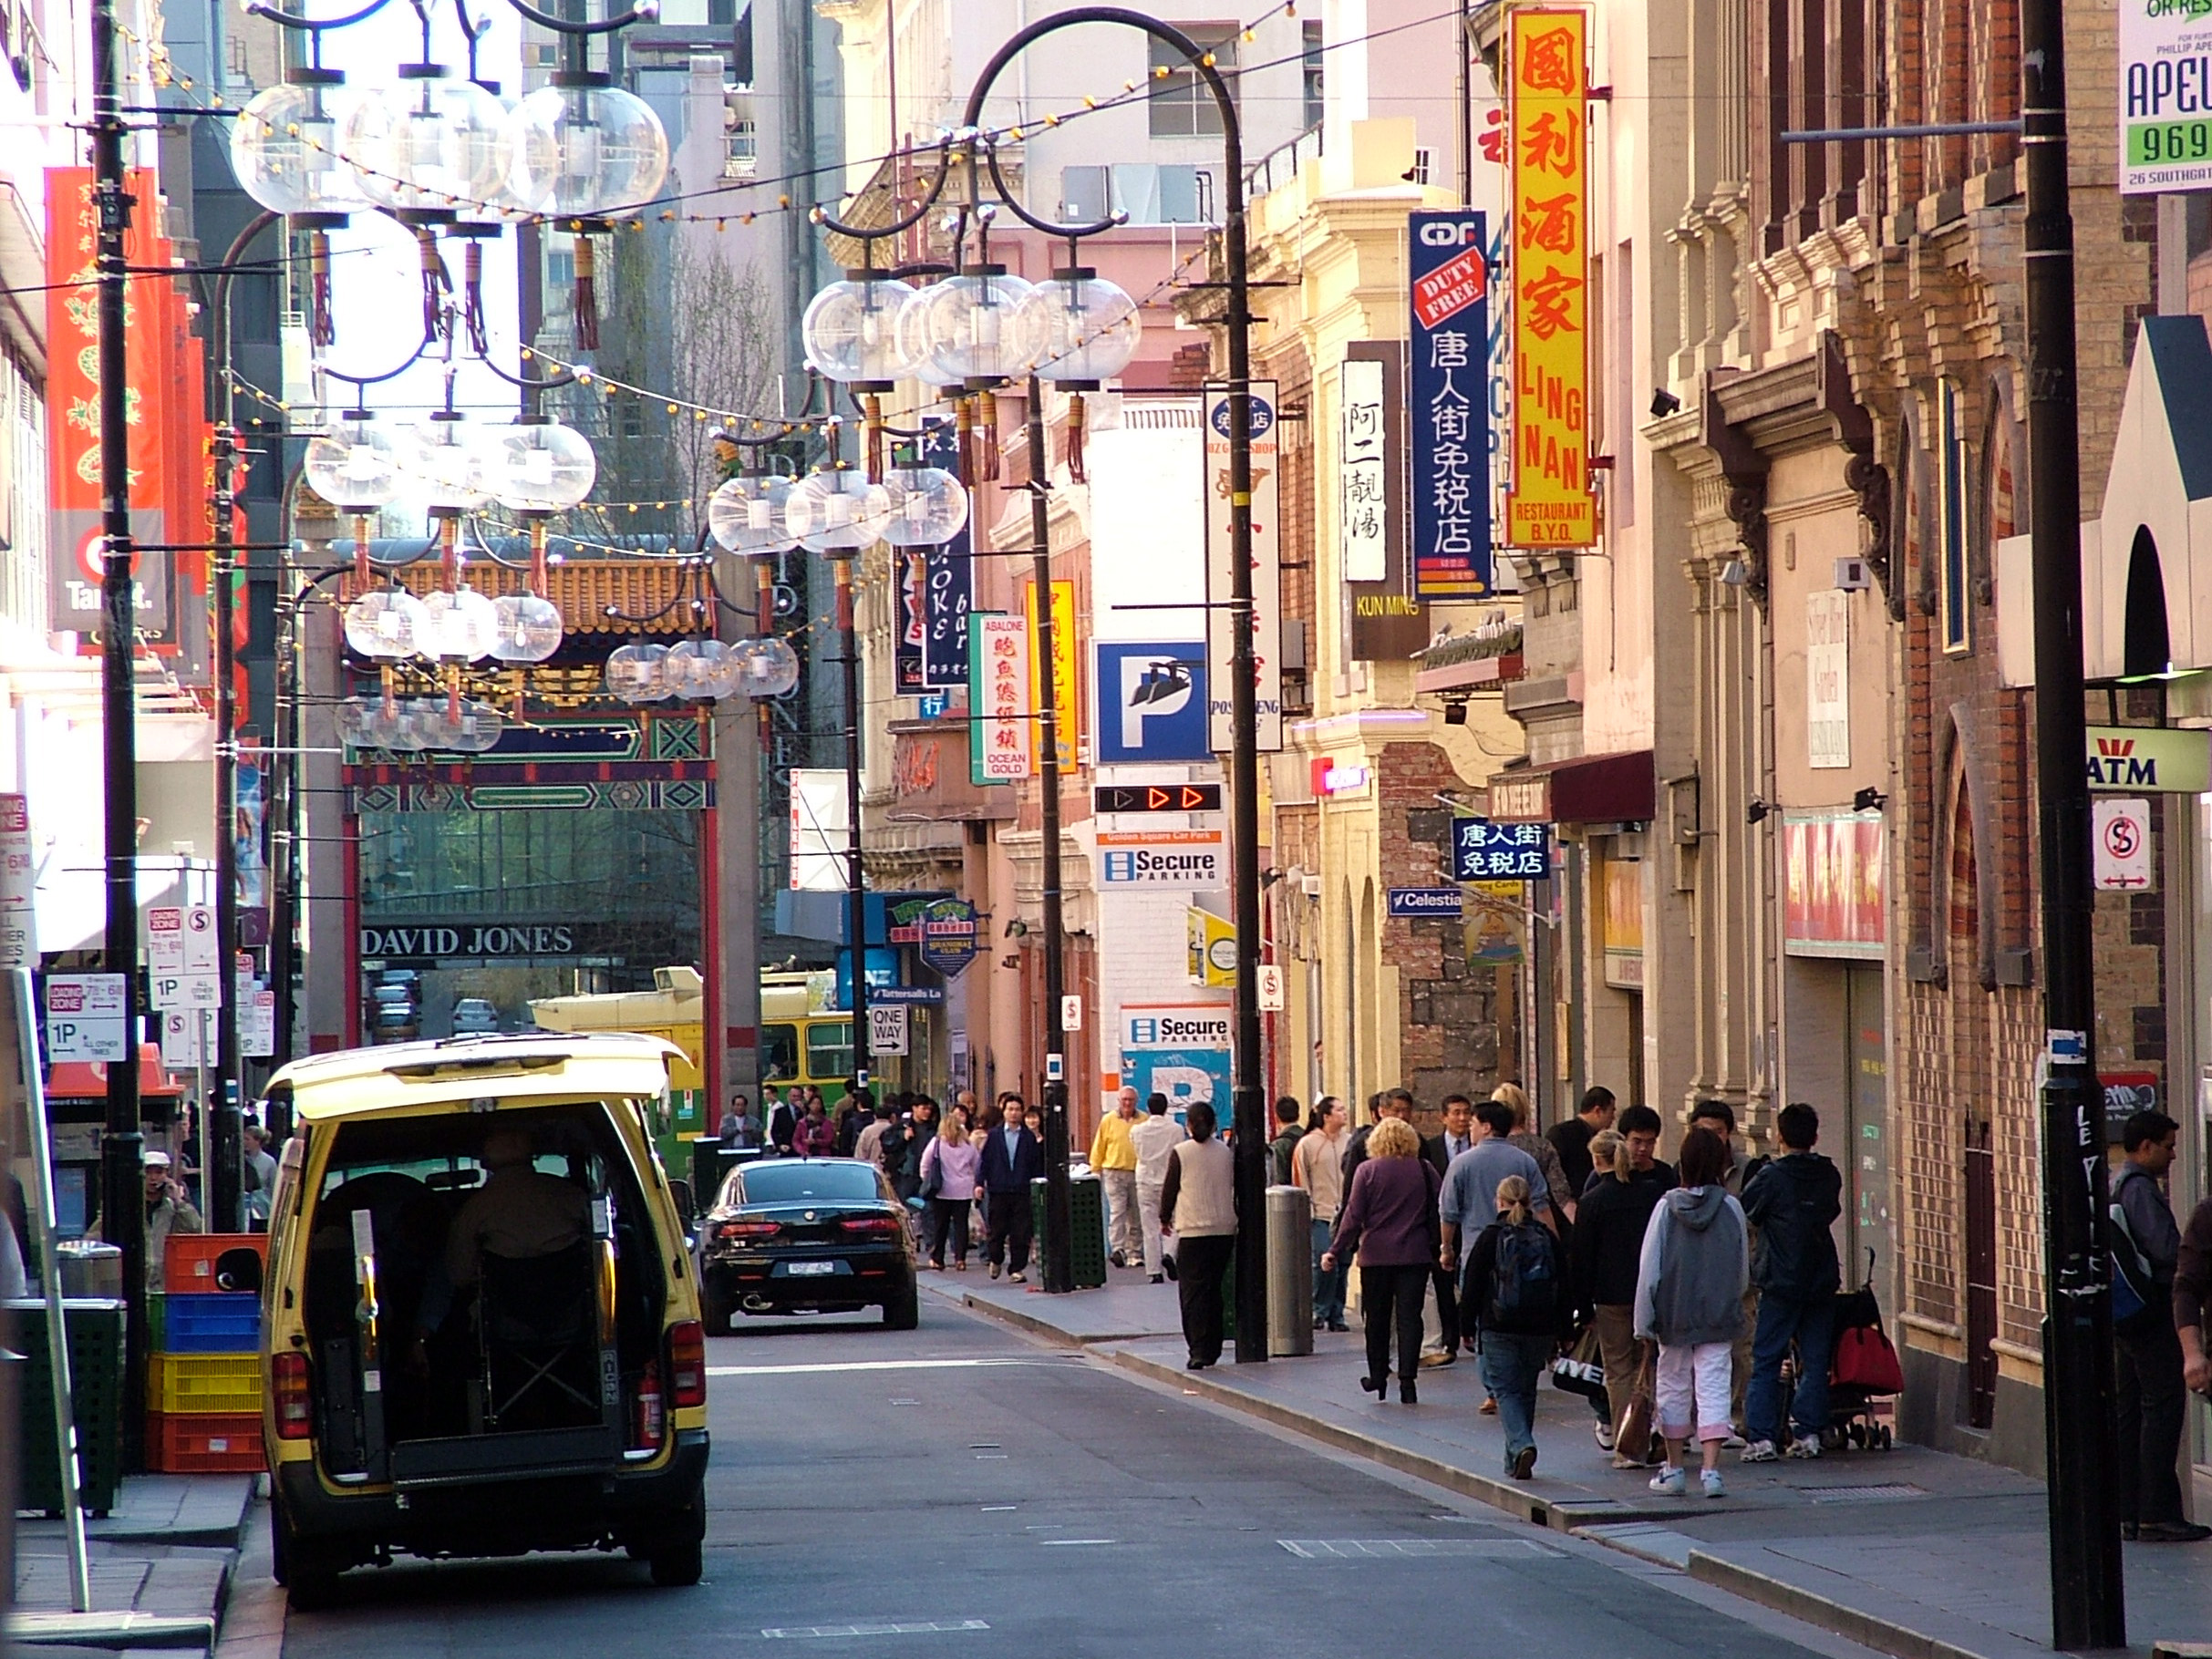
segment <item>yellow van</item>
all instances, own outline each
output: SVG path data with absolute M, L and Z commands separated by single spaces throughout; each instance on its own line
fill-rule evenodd
M 700 1576 L 708 1444 L 704 1336 L 678 1198 L 654 1152 L 646 1125 L 680 1051 L 649 1036 L 536 1034 L 388 1046 L 305 1058 L 279 1071 L 269 1092 L 291 1097 L 296 1128 L 281 1158 L 264 1294 L 264 1436 L 273 1483 L 275 1573 L 296 1607 L 326 1602 L 345 1569 L 394 1555 L 490 1557 L 550 1550 L 625 1549 L 662 1585 L 695 1584 Z

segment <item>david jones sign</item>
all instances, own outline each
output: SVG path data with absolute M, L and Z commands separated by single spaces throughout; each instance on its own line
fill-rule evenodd
M 359 954 L 365 959 L 391 958 L 477 958 L 574 954 L 577 949 L 573 927 L 558 924 L 467 925 L 426 925 L 363 927 L 359 936 Z

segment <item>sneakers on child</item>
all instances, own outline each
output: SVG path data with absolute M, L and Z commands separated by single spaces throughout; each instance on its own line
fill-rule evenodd
M 1781 1455 L 1774 1442 L 1762 1438 L 1752 1442 L 1743 1448 L 1740 1459 L 1742 1463 L 1762 1463 L 1778 1460 Z
M 1792 1441 L 1787 1449 L 1789 1458 L 1807 1459 L 1819 1458 L 1822 1454 L 1822 1444 L 1817 1435 L 1804 1435 L 1797 1437 Z
M 1680 1468 L 1666 1465 L 1661 1467 L 1660 1471 L 1651 1477 L 1648 1484 L 1650 1490 L 1662 1495 L 1682 1495 L 1686 1489 L 1686 1471 Z
M 1719 1499 L 1724 1495 L 1724 1485 L 1721 1473 L 1718 1468 L 1700 1469 L 1700 1482 L 1704 1497 L 1708 1499 Z

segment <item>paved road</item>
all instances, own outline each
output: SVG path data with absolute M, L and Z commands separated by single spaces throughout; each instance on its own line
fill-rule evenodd
M 925 1298 L 921 1329 L 900 1335 L 858 1319 L 751 1326 L 711 1345 L 714 1452 L 706 1582 L 694 1591 L 654 1591 L 641 1568 L 616 1558 L 554 1557 L 487 1565 L 413 1563 L 348 1575 L 338 1609 L 289 1620 L 286 1659 L 687 1655 L 731 1645 L 793 1654 L 1111 1659 L 1300 1659 L 1464 1653 L 1600 1654 L 1608 1659 L 1782 1659 L 1861 1652 L 1611 1552 L 1502 1520 L 1095 1366 Z

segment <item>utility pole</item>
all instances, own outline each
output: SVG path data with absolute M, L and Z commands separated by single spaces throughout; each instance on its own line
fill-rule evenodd
M 1042 1256 L 1044 1291 L 1057 1293 L 1073 1291 L 1072 1222 L 1063 1009 L 1063 932 L 1057 671 L 1049 537 L 1049 462 L 1040 379 L 1032 375 L 1028 381 L 1027 448 L 1028 488 L 1030 496 L 1034 613 L 1036 617 L 1037 684 L 1043 688 L 1038 738 L 1040 767 L 1040 902 L 1044 930 L 1043 951 L 1046 1072 L 1040 1102 L 1045 1123 L 1046 1206 Z
M 865 883 L 862 836 L 862 691 L 854 607 L 852 553 L 842 549 L 833 560 L 836 622 L 840 631 L 845 712 L 844 737 L 847 807 L 849 820 L 846 857 L 847 938 L 851 966 L 850 997 L 855 1078 L 859 1087 L 869 1087 L 872 1048 L 866 963 Z
M 2110 1475 L 2119 1455 L 2113 1416 L 2114 1361 L 2105 1235 L 2107 1181 L 2103 1104 L 2093 1068 L 2094 978 L 2092 941 L 2091 809 L 2085 768 L 2074 274 L 2069 197 L 2063 0 L 2022 0 L 2020 15 L 2025 189 L 2026 330 L 2041 886 L 2046 1035 L 2042 1088 L 2045 1287 L 2044 1370 L 2053 1646 L 2068 1652 L 2125 1646 L 2123 1568 Z
M 123 983 L 124 1056 L 108 1066 L 100 1217 L 103 1240 L 119 1249 L 128 1321 L 122 1430 L 126 1468 L 143 1468 L 147 1337 L 146 1262 L 139 1065 L 137 821 L 135 731 L 136 590 L 129 501 L 125 234 L 130 201 L 125 191 L 123 121 L 113 0 L 92 0 L 90 15 L 93 79 L 92 146 L 94 177 L 103 572 L 102 675 L 105 897 L 104 967 Z
M 218 972 L 217 1046 L 212 1099 L 202 1090 L 203 1139 L 210 1229 L 218 1231 L 243 1231 L 239 1015 L 235 966 L 239 940 L 237 838 L 234 610 L 236 465 L 240 448 L 237 432 L 227 424 L 217 427 L 212 437 L 212 546 L 210 556 L 212 641 L 211 657 L 215 726 L 214 762 L 216 922 Z

